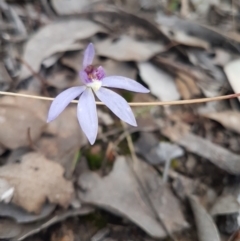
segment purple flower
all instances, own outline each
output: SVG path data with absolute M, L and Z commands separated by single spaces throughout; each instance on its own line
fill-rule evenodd
M 131 79 L 120 76 L 113 76 L 105 77 L 105 72 L 102 66 L 96 67 L 92 65 L 95 53 L 94 47 L 92 43 L 90 43 L 85 50 L 83 61 L 83 70 L 81 70 L 79 74 L 83 84 L 82 86 L 73 87 L 69 88 L 58 95 L 53 101 L 50 108 L 47 121 L 49 122 L 55 119 L 67 106 L 72 100 L 79 96 L 80 96 L 77 108 L 77 115 L 80 126 L 91 144 L 95 143 L 98 129 L 98 122 L 95 99 L 93 93 L 117 116 L 122 120 L 133 126 L 137 126 L 135 118 L 129 105 L 124 98 L 112 91 L 103 87 L 108 87 L 119 88 L 142 93 L 148 93 L 149 90 L 137 82 Z

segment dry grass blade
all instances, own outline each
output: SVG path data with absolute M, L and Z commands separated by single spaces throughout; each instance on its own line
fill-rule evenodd
M 190 100 L 168 101 L 160 102 L 130 102 L 129 105 L 132 106 L 155 106 L 178 105 L 193 104 L 210 102 L 215 101 L 230 99 L 240 97 L 240 93 L 236 93 L 238 94 L 233 94 L 221 96 L 207 98 L 203 98 Z M 44 100 L 52 101 L 54 98 L 39 96 L 32 95 L 22 94 L 17 93 L 0 91 L 0 95 L 19 96 L 27 98 L 37 99 Z M 97 105 L 105 105 L 101 102 L 96 102 Z M 70 102 L 73 103 L 78 103 L 77 99 Z

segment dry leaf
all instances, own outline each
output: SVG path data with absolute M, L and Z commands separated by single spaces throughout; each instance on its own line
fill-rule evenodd
M 237 230 L 237 231 L 233 233 L 233 235 L 227 240 L 230 241 L 240 241 L 240 230 Z
M 213 80 L 211 84 L 217 86 L 214 88 L 218 89 L 221 89 L 227 83 L 227 79 L 222 69 L 221 69 L 213 63 L 213 61 L 209 53 L 206 52 L 199 49 L 190 49 L 186 51 L 190 62 L 200 69 L 204 72 L 207 74 L 205 75 L 212 77 L 214 81 Z
M 221 215 L 226 215 L 239 213 L 240 209 L 240 187 L 238 182 L 235 183 L 237 184 L 233 184 L 225 186 L 224 189 L 222 193 L 216 200 L 210 211 L 210 212 L 212 216 Z
M 88 5 L 94 2 L 96 2 L 96 0 L 80 0 L 82 1 L 76 0 L 53 0 L 49 1 L 51 2 L 53 8 L 59 15 L 63 15 L 78 14 L 82 12 Z
M 196 22 L 187 20 L 186 19 L 182 19 L 175 15 L 171 15 L 163 14 L 159 12 L 156 18 L 156 22 L 161 26 L 164 26 L 169 28 L 174 31 L 181 31 L 194 37 L 204 40 L 214 46 L 218 46 L 220 47 L 224 46 L 225 49 L 229 49 L 233 51 L 237 51 L 238 53 L 238 44 L 234 41 L 229 41 L 229 36 L 225 36 L 223 35 L 223 31 L 218 31 L 212 27 L 209 27 L 205 25 L 202 25 Z
M 15 238 L 14 236 L 14 240 L 21 241 L 27 238 L 28 237 L 40 232 L 41 231 L 51 226 L 56 223 L 63 221 L 68 218 L 70 217 L 81 216 L 87 215 L 93 212 L 94 210 L 92 207 L 84 206 L 78 209 L 68 210 L 64 210 L 57 213 L 55 213 L 49 217 L 49 218 L 39 222 L 31 224 L 22 225 L 18 225 L 18 227 L 21 227 L 21 231 Z
M 225 50 L 220 48 L 216 48 L 215 50 L 214 48 L 214 58 L 211 60 L 213 60 L 213 64 L 215 64 L 215 65 L 223 67 L 224 66 L 231 61 L 233 57 L 230 52 L 229 52 Z
M 0 104 L 6 105 L 10 105 L 22 108 L 34 113 L 37 116 L 43 121 L 46 122 L 47 114 L 50 104 L 48 101 L 44 101 L 42 100 L 25 98 L 18 96 L 3 96 L 0 100 Z M 17 92 L 21 94 L 32 95 L 38 95 L 38 93 L 31 91 L 27 90 L 24 90 Z
M 0 206 L 2 201 L 3 202 L 7 203 L 11 201 L 14 191 L 14 187 L 8 182 L 4 179 L 1 179 L 0 177 Z M 4 203 L 3 205 L 5 205 Z
M 99 65 L 103 66 L 108 76 L 113 75 L 121 75 L 125 77 L 127 77 L 132 79 L 136 79 L 137 72 L 136 68 L 127 63 L 113 60 L 111 59 L 107 59 L 106 61 L 102 62 L 99 63 Z
M 135 66 L 132 65 L 128 63 L 119 61 L 116 61 L 112 59 L 105 59 L 103 60 L 99 58 L 95 58 L 93 61 L 93 65 L 98 65 L 103 67 L 105 71 L 107 76 L 114 75 L 122 75 L 129 78 L 134 79 L 136 79 L 137 70 L 136 70 Z M 65 54 L 61 59 L 61 63 L 68 67 L 74 69 L 77 73 L 81 68 L 83 56 L 83 52 L 77 51 L 79 52 L 70 52 Z
M 149 87 L 151 91 L 151 93 L 158 97 L 160 100 L 165 101 L 177 100 L 180 99 L 180 95 L 177 89 L 176 85 L 172 76 L 168 74 L 164 71 L 158 68 L 149 62 L 142 62 L 138 64 L 138 69 L 139 67 L 140 74 L 143 80 Z
M 220 90 L 223 86 L 222 87 L 223 83 L 220 81 L 216 82 L 216 80 L 209 75 L 208 75 L 206 71 L 199 67 L 195 67 L 178 60 L 174 60 L 176 59 L 157 56 L 157 57 L 154 58 L 154 61 L 161 66 L 162 66 L 168 70 L 168 71 L 174 75 L 177 73 L 178 76 L 180 73 L 184 73 L 184 74 L 189 76 L 200 88 L 207 97 L 212 97 L 218 95 L 220 95 Z M 179 77 L 181 77 L 184 81 L 187 78 L 180 75 Z
M 68 206 L 71 200 L 73 193 L 73 187 L 71 183 L 63 178 L 64 169 L 58 164 L 47 159 L 40 154 L 36 153 L 30 153 L 23 156 L 21 162 L 13 164 L 6 165 L 0 168 L 0 177 L 8 181 L 10 185 L 14 186 L 15 190 L 12 202 L 30 212 L 36 213 L 40 212 L 42 206 L 47 198 L 49 202 L 58 204 L 64 207 Z
M 143 156 L 150 164 L 157 165 L 165 162 L 170 159 L 170 160 L 181 156 L 185 153 L 184 152 L 182 148 L 176 145 L 169 143 L 163 142 L 159 142 L 159 140 L 151 133 L 146 132 L 142 132 L 140 137 L 137 142 L 136 141 L 135 148 L 136 152 Z
M 3 239 L 9 239 L 14 238 L 21 233 L 23 228 L 19 225 L 14 222 L 13 220 L 3 219 L 1 220 L 0 231 L 0 238 Z
M 230 111 L 216 112 L 210 113 L 206 113 L 200 114 L 203 116 L 216 121 L 223 125 L 226 128 L 236 132 L 240 134 L 240 112 L 234 111 L 228 110 Z
M 90 37 L 100 31 L 104 31 L 100 26 L 90 21 L 77 18 L 79 19 L 73 19 L 55 22 L 45 26 L 41 29 L 27 42 L 23 56 L 24 61 L 29 64 L 30 64 L 33 71 L 38 72 L 41 64 L 44 59 L 58 52 L 64 52 L 68 50 L 76 40 L 85 39 Z M 21 71 L 20 78 L 23 79 L 30 77 L 32 75 L 28 68 L 23 64 Z M 82 44 L 82 48 L 84 47 Z
M 111 229 L 107 227 L 102 229 L 101 229 L 95 234 L 94 235 L 93 237 L 92 235 L 91 241 L 98 241 L 102 240 L 106 241 L 106 236 L 108 236 L 111 230 L 109 230 Z
M 202 157 L 207 159 L 220 168 L 232 174 L 236 175 L 240 174 L 240 156 L 229 151 L 228 150 L 205 139 L 189 132 L 188 126 L 182 123 L 178 123 L 177 125 L 165 127 L 161 129 L 162 134 L 169 138 L 172 141 L 182 146 L 189 151 Z
M 83 60 L 83 51 L 72 51 L 74 52 L 69 52 L 65 53 L 63 57 L 61 59 L 61 63 L 66 66 L 76 71 L 77 72 L 81 69 Z M 95 60 L 96 62 L 96 58 L 94 58 L 93 63 L 95 65 L 96 65 Z
M 195 79 L 191 76 L 190 76 L 187 74 L 183 72 L 179 71 L 177 73 L 178 78 L 179 78 L 185 83 L 189 90 L 191 94 L 191 96 L 196 96 L 201 94 L 201 92 L 199 88 L 196 83 Z
M 122 61 L 145 61 L 149 59 L 158 53 L 163 51 L 166 48 L 159 43 L 152 41 L 147 40 L 141 41 L 139 41 L 133 38 L 126 35 L 122 35 L 117 39 L 107 39 L 102 41 L 95 44 L 96 50 L 98 55 L 111 58 L 115 60 Z
M 41 211 L 38 215 L 34 214 L 32 214 L 19 207 L 12 204 L 8 204 L 0 203 L 0 216 L 3 217 L 8 217 L 14 219 L 16 222 L 21 223 L 28 223 L 38 221 L 43 219 L 50 215 L 54 210 L 56 206 L 57 205 L 47 203 L 44 205 Z
M 216 202 L 211 209 L 210 213 L 211 213 L 212 216 L 220 215 L 224 215 L 238 213 L 240 209 L 240 204 L 238 201 L 236 196 L 229 194 L 227 195 L 223 195 L 219 197 L 218 198 Z
M 0 238 L 5 240 L 5 239 L 9 240 L 10 239 L 16 241 L 20 241 L 25 239 L 28 237 L 40 232 L 41 231 L 51 226 L 56 223 L 63 221 L 68 218 L 71 217 L 88 215 L 94 211 L 94 208 L 85 206 L 78 209 L 70 210 L 63 210 L 59 212 L 55 213 L 48 218 L 38 222 L 26 224 L 20 224 L 15 222 L 15 221 L 8 219 L 1 219 L 0 228 Z M 29 239 L 33 241 L 33 238 Z
M 59 89 L 65 89 L 74 86 L 78 86 L 81 82 L 79 76 L 72 72 L 71 70 L 62 67 L 62 66 L 58 68 L 60 69 L 54 69 L 52 73 L 51 73 L 47 76 L 46 81 L 49 86 L 52 86 Z
M 114 120 L 112 118 L 109 113 L 103 112 L 103 111 L 99 109 L 98 108 L 97 113 L 99 120 L 100 123 L 106 125 L 106 126 L 111 125 L 115 124 L 114 123 Z
M 0 143 L 7 148 L 14 149 L 23 146 L 29 146 L 28 130 L 30 130 L 30 135 L 33 142 L 37 140 L 40 136 L 46 123 L 42 120 L 36 115 L 32 112 L 25 109 L 10 105 L 0 105 L 0 126 L 1 124 L 0 132 Z
M 191 99 L 192 96 L 190 91 L 187 85 L 182 79 L 178 78 L 175 79 L 175 80 L 177 88 L 183 99 L 186 100 Z
M 170 232 L 179 231 L 189 226 L 184 219 L 178 201 L 167 187 L 163 185 L 159 176 L 155 170 L 149 165 L 139 160 L 137 171 L 137 175 L 141 177 L 142 186 L 146 187 L 146 193 L 143 192 L 142 187 L 139 183 L 128 162 L 124 157 L 119 157 L 115 162 L 113 170 L 108 176 L 101 178 L 96 174 L 92 172 L 84 173 L 79 177 L 79 185 L 83 191 L 79 191 L 79 197 L 84 202 L 96 205 L 119 215 L 126 217 L 138 225 L 150 235 L 156 238 L 161 238 L 166 236 L 166 234 L 160 223 L 156 220 L 156 215 L 150 207 L 146 197 L 148 195 L 158 215 L 160 216 Z
M 226 74 L 228 78 L 229 82 L 233 89 L 235 93 L 240 93 L 240 83 L 239 79 L 240 73 L 240 59 L 238 59 L 228 63 L 224 68 Z M 238 97 L 238 98 L 240 102 L 240 97 Z
M 39 151 L 45 155 L 48 159 L 56 161 L 62 165 L 65 169 L 65 174 L 67 177 L 71 176 L 72 171 L 72 166 L 74 159 L 74 157 L 79 150 L 81 146 L 86 145 L 87 141 L 85 136 L 81 130 L 76 115 L 76 105 L 71 105 L 73 106 L 67 107 L 53 122 L 49 123 L 44 133 L 48 134 L 43 136 L 42 136 L 36 144 Z
M 219 241 L 221 240 L 219 234 L 219 233 L 214 222 L 211 217 L 204 208 L 194 196 L 189 196 L 190 202 L 194 215 L 196 221 L 196 225 L 198 230 L 198 235 L 199 241 Z
M 7 71 L 3 63 L 1 61 L 0 63 L 0 77 L 1 91 L 5 91 L 8 90 L 12 81 L 12 80 Z
M 172 40 L 180 44 L 181 44 L 193 47 L 198 47 L 202 48 L 207 49 L 209 48 L 209 44 L 208 42 L 203 40 L 196 37 L 191 36 L 186 34 L 185 32 L 176 30 L 173 31 L 173 30 L 165 26 L 160 26 L 161 31 Z

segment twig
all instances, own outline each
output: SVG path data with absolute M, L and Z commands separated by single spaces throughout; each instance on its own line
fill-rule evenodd
M 215 101 L 230 99 L 240 97 L 240 93 L 236 93 L 236 94 L 225 95 L 221 96 L 206 98 L 195 99 L 189 100 L 170 101 L 166 101 L 146 102 L 129 102 L 129 105 L 132 106 L 153 106 L 178 105 L 191 104 L 204 103 L 208 102 Z M 38 96 L 34 95 L 30 95 L 17 93 L 0 91 L 0 95 L 16 96 L 28 98 L 38 99 L 42 100 L 46 100 L 50 101 L 54 100 L 54 98 L 48 97 Z M 97 105 L 104 105 L 104 103 L 100 102 L 96 102 Z M 70 102 L 73 103 L 78 103 L 77 99 Z
M 35 146 L 33 141 L 31 137 L 31 129 L 32 128 L 28 127 L 27 132 L 27 138 L 29 143 L 29 147 L 33 150 L 36 151 L 38 151 L 37 147 Z

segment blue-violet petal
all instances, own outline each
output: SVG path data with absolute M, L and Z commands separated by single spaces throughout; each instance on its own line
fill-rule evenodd
M 83 93 L 80 98 L 78 104 L 77 111 L 77 115 L 79 123 L 83 131 L 87 137 L 90 143 L 93 144 L 95 142 L 98 130 L 98 119 L 97 115 L 95 99 L 92 90 L 88 87 Z
M 87 66 L 92 65 L 93 60 L 95 55 L 95 51 L 94 46 L 91 42 L 87 47 L 84 53 L 83 62 L 83 68 L 85 69 Z
M 72 100 L 81 95 L 81 93 L 87 88 L 84 86 L 72 87 L 60 93 L 53 101 L 50 107 L 48 114 L 47 122 L 49 122 L 53 120 L 58 117 L 58 116 L 67 106 Z
M 133 113 L 129 105 L 125 99 L 119 95 L 112 91 L 108 89 L 102 87 L 97 91 L 95 93 L 98 98 L 117 116 L 122 120 L 133 126 L 137 126 L 137 124 Z
M 150 91 L 142 85 L 136 81 L 129 78 L 124 77 L 120 76 L 110 76 L 102 79 L 102 86 L 107 87 L 124 89 L 127 90 L 142 93 L 149 93 Z

